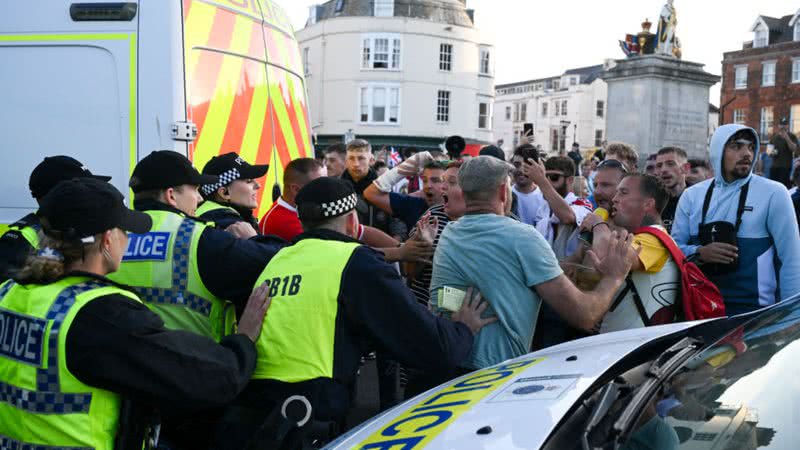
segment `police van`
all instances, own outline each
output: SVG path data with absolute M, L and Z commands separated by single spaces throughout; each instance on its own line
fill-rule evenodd
M 127 183 L 135 163 L 155 149 L 169 149 L 188 155 L 199 169 L 218 153 L 235 151 L 252 164 L 271 164 L 259 200 L 259 210 L 264 213 L 272 203 L 271 187 L 282 179 L 282 169 L 291 159 L 313 155 L 303 68 L 294 32 L 284 11 L 271 0 L 140 0 L 123 2 L 3 0 L 0 4 L 0 173 L 4 189 L 0 190 L 0 225 L 12 223 L 37 207 L 28 190 L 28 174 L 45 156 L 63 154 L 77 158 L 94 173 L 113 176 L 112 183 L 123 192 L 128 192 Z
M 797 449 L 800 438 L 796 414 L 800 388 L 796 375 L 800 366 L 800 295 L 769 308 L 751 314 L 702 322 L 688 322 L 598 335 L 548 348 L 456 379 L 420 395 L 364 423 L 328 445 L 327 449 L 426 449 L 667 450 Z

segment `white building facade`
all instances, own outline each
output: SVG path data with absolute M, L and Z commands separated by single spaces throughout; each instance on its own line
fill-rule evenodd
M 601 146 L 606 137 L 606 117 L 607 95 L 606 83 L 597 76 L 604 70 L 602 65 L 569 70 L 558 76 L 500 85 L 496 85 L 495 112 L 493 130 L 498 145 L 510 156 L 518 145 L 531 141 L 549 154 L 556 154 L 560 151 L 569 151 L 574 142 L 578 142 L 583 151 Z
M 342 141 L 345 135 L 367 139 L 376 147 L 381 146 L 435 148 L 451 135 L 461 135 L 471 144 L 493 143 L 494 61 L 493 47 L 484 40 L 473 26 L 472 13 L 461 0 L 414 1 L 370 0 L 336 0 L 311 7 L 308 25 L 296 33 L 303 57 L 312 128 L 319 148 Z

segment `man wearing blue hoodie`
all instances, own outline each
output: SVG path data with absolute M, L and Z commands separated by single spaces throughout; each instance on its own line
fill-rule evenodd
M 715 177 L 697 184 L 686 190 L 679 202 L 672 230 L 672 236 L 687 256 L 698 255 L 703 270 L 719 288 L 724 298 L 727 315 L 746 313 L 788 298 L 800 292 L 800 234 L 789 194 L 783 185 L 752 173 L 759 151 L 759 139 L 754 129 L 732 124 L 719 127 L 711 139 L 711 163 L 715 170 Z

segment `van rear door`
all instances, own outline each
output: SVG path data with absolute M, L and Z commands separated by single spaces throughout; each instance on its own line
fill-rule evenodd
M 46 156 L 63 154 L 75 157 L 94 173 L 113 176 L 112 183 L 123 192 L 127 192 L 129 173 L 136 161 L 137 137 L 137 22 L 135 1 L 102 7 L 95 2 L 5 0 L 0 3 L 0 137 L 0 179 L 4 185 L 0 192 L 0 223 L 11 223 L 37 207 L 27 187 L 30 171 Z

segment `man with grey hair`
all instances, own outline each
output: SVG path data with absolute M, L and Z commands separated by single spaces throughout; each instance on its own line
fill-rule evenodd
M 498 322 L 487 326 L 477 335 L 472 351 L 461 369 L 480 369 L 529 352 L 542 300 L 549 305 L 572 326 L 590 331 L 600 321 L 611 306 L 613 295 L 622 284 L 636 256 L 627 233 L 615 234 L 608 247 L 609 253 L 600 261 L 593 252 L 591 257 L 602 277 L 593 291 L 582 292 L 565 277 L 553 252 L 547 242 L 534 227 L 506 217 L 505 213 L 511 200 L 510 172 L 514 169 L 510 164 L 488 156 L 478 156 L 467 161 L 462 165 L 458 176 L 466 206 L 466 215 L 446 227 L 441 236 L 435 256 L 431 285 L 432 304 L 437 312 L 453 312 L 462 296 L 459 292 L 471 287 L 478 289 L 491 306 L 486 313 L 498 317 Z

